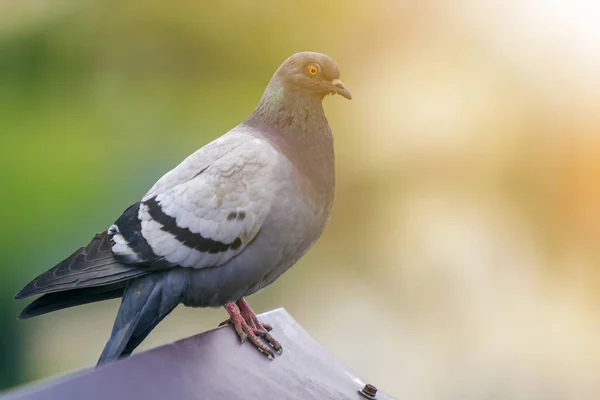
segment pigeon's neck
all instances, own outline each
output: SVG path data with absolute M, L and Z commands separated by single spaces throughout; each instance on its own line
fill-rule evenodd
M 303 91 L 286 89 L 283 85 L 277 83 L 271 82 L 265 91 L 254 113 L 248 118 L 247 123 L 272 127 L 277 131 L 283 133 L 292 131 L 295 134 L 314 134 L 313 130 L 327 124 L 322 105 L 322 97 L 318 95 L 309 93 Z
M 284 87 L 270 84 L 255 111 L 244 123 L 260 131 L 262 135 L 274 145 L 295 165 L 298 170 L 310 183 L 311 190 L 315 190 L 317 195 L 326 205 L 330 203 L 333 197 L 334 177 L 334 160 L 333 137 L 322 107 L 322 97 L 292 90 L 286 90 Z

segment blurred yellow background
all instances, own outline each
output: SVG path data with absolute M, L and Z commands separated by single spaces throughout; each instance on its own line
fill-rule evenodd
M 600 397 L 600 105 L 600 3 L 593 0 L 320 1 L 284 2 L 273 0 L 258 2 L 149 1 L 0 0 L 0 239 L 0 389 L 94 364 L 109 334 L 119 301 L 85 306 L 25 321 L 14 320 L 23 303 L 11 297 L 33 277 L 49 268 L 111 224 L 127 206 L 138 200 L 157 178 L 196 149 L 235 126 L 251 113 L 273 72 L 288 55 L 305 50 L 324 52 L 336 59 L 355 100 L 327 97 L 324 106 L 336 138 L 338 187 L 332 220 L 322 240 L 301 262 L 270 287 L 249 298 L 257 312 L 283 306 L 327 348 L 368 381 L 400 399 L 596 399 Z M 224 311 L 177 308 L 140 347 L 146 349 L 215 327 L 226 315 Z

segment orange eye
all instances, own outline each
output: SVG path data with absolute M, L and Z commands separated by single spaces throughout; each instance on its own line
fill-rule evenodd
M 309 75 L 313 76 L 317 74 L 318 73 L 318 69 L 315 65 L 311 65 L 307 68 Z

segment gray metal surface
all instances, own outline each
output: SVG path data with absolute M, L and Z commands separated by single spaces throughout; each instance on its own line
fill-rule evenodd
M 208 399 L 212 400 L 229 399 L 292 399 L 296 400 L 365 399 L 358 392 L 367 383 L 377 386 L 377 382 L 365 382 L 323 348 L 282 308 L 260 315 L 261 320 L 274 326 L 273 334 L 284 347 L 284 353 L 273 360 L 267 359 L 248 343 L 241 344 L 231 327 L 222 327 L 148 351 L 97 369 L 90 369 L 55 380 L 20 389 L 1 396 L 1 400 L 83 399 L 87 400 L 102 399 L 122 400 L 143 399 Z M 390 400 L 391 398 L 379 390 L 376 395 L 376 400 Z

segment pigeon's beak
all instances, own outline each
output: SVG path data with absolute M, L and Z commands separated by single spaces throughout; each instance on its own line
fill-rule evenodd
M 335 79 L 331 81 L 332 86 L 333 85 L 335 92 L 336 93 L 350 100 L 352 99 L 352 95 L 350 91 L 344 86 L 343 82 L 339 79 Z

